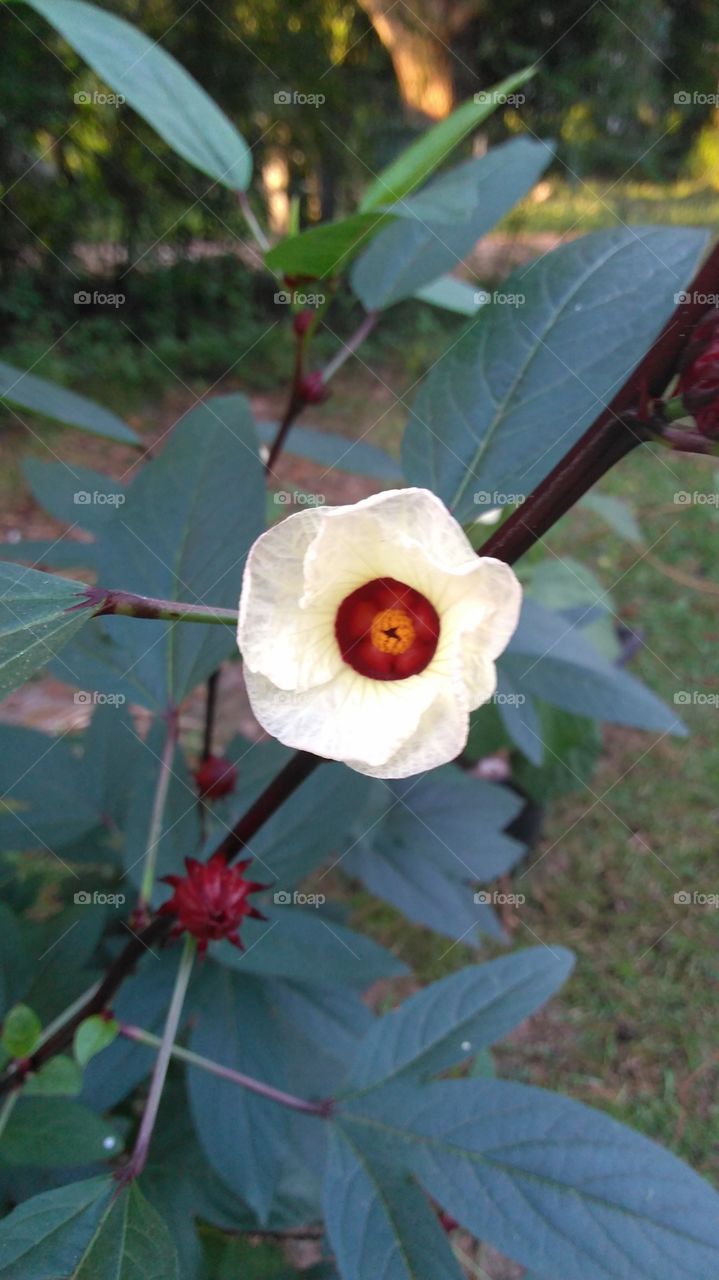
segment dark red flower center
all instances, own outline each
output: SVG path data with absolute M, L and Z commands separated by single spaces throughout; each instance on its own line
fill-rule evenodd
M 344 661 L 361 675 L 380 680 L 394 680 L 407 678 L 424 670 L 433 657 L 439 640 L 440 622 L 435 608 L 423 594 L 394 578 L 379 578 L 368 582 L 348 595 L 340 604 L 335 621 L 335 634 Z

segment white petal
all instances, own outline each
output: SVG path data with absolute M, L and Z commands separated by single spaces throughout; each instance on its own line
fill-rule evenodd
M 281 689 L 307 688 L 327 681 L 344 666 L 334 634 L 335 608 L 316 605 L 310 608 L 302 608 L 304 558 L 322 523 L 322 508 L 309 508 L 291 516 L 262 534 L 250 550 L 244 572 L 238 630 L 238 643 L 247 666 L 268 676 Z
M 449 685 L 440 692 L 423 714 L 416 729 L 385 764 L 376 768 L 350 759 L 347 763 L 360 772 L 373 777 L 393 779 L 404 778 L 433 769 L 454 760 L 464 748 L 468 739 L 469 723 L 468 709 L 453 693 Z
M 403 680 L 379 681 L 363 677 L 343 663 L 341 673 L 322 686 L 294 693 L 281 691 L 261 674 L 245 668 L 245 681 L 253 713 L 266 731 L 288 746 L 309 751 L 329 759 L 344 761 L 360 771 L 380 770 L 377 776 L 394 776 L 381 774 L 381 766 L 395 754 L 416 731 L 422 716 L 441 690 L 441 686 L 426 673 Z

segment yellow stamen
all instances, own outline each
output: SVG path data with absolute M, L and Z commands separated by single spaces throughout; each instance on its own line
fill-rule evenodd
M 402 654 L 408 650 L 415 638 L 415 630 L 411 619 L 407 613 L 400 609 L 395 608 L 385 610 L 376 614 L 371 625 L 370 636 L 373 645 L 383 653 Z

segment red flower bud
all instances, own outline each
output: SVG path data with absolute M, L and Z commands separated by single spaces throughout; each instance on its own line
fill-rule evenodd
M 299 337 L 303 336 L 308 332 L 314 321 L 314 315 L 312 311 L 307 308 L 296 313 L 293 317 L 293 326 L 295 334 Z
M 201 798 L 211 800 L 218 799 L 232 792 L 236 786 L 238 775 L 236 767 L 224 757 L 210 755 L 203 760 L 195 772 L 194 776 Z
M 305 375 L 300 381 L 298 388 L 298 394 L 301 400 L 308 404 L 318 404 L 326 400 L 330 393 L 323 380 L 322 372 L 318 370 Z
M 248 903 L 249 894 L 269 887 L 259 883 L 247 880 L 243 874 L 251 860 L 245 860 L 229 868 L 222 853 L 215 853 L 205 865 L 192 858 L 185 859 L 186 876 L 171 875 L 163 879 L 174 888 L 173 897 L 160 908 L 161 914 L 171 914 L 177 918 L 171 932 L 176 936 L 186 930 L 198 940 L 198 949 L 201 955 L 206 951 L 208 942 L 225 938 L 242 951 L 243 947 L 238 930 L 245 917 L 266 919 L 259 911 Z
M 719 436 L 719 309 L 713 309 L 705 315 L 696 327 L 683 355 L 681 372 L 675 393 L 681 397 L 688 412 L 694 415 L 699 431 L 710 437 Z
M 460 1225 L 456 1219 L 442 1209 L 438 1213 L 438 1219 L 445 1232 L 449 1234 L 456 1230 Z

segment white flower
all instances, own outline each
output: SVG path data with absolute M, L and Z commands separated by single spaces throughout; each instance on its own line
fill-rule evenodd
M 511 568 L 499 560 L 478 557 L 462 529 L 435 494 L 423 489 L 410 488 L 380 493 L 350 506 L 307 508 L 268 530 L 253 545 L 246 564 L 240 603 L 238 638 L 252 710 L 264 729 L 285 744 L 343 762 L 362 773 L 381 778 L 404 778 L 455 759 L 466 745 L 470 712 L 492 697 L 496 687 L 495 661 L 517 627 L 522 590 Z

